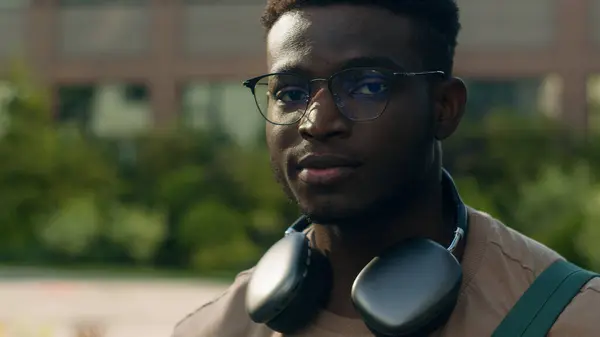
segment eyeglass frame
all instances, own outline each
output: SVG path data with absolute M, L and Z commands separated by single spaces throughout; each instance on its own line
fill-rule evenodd
M 396 72 L 389 69 L 373 67 L 354 67 L 338 71 L 326 78 L 316 78 L 308 79 L 307 83 L 309 90 L 315 82 L 326 82 L 328 91 L 334 96 L 336 95 L 332 89 L 332 80 L 340 74 L 353 70 L 368 70 L 381 72 L 385 75 L 391 75 L 395 80 L 399 77 L 407 78 L 421 76 L 429 76 L 436 75 L 442 77 L 446 77 L 446 73 L 440 70 L 416 72 Z M 283 126 L 293 125 L 299 122 L 307 112 L 310 99 L 306 101 L 306 107 L 298 119 L 290 123 L 275 123 L 267 118 L 258 103 L 255 91 L 256 86 L 259 81 L 270 76 L 279 75 L 291 75 L 301 77 L 303 76 L 294 73 L 286 72 L 274 72 L 251 78 L 242 82 L 242 85 L 250 89 L 254 98 L 258 110 L 261 115 L 268 122 L 274 125 L 285 125 Z M 372 118 L 356 120 L 347 116 L 341 111 L 339 111 L 342 116 L 356 123 L 372 121 L 380 117 L 385 111 L 390 100 L 389 96 L 381 112 Z M 309 91 L 309 97 L 311 92 Z

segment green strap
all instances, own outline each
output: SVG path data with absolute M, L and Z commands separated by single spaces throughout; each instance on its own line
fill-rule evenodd
M 594 274 L 564 260 L 559 260 L 546 269 L 534 282 L 519 300 L 508 314 L 491 337 L 542 337 L 546 336 L 562 312 L 585 284 L 591 279 L 600 275 Z

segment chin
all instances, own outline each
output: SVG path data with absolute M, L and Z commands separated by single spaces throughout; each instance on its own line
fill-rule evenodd
M 329 202 L 317 203 L 306 203 L 298 202 L 302 213 L 309 217 L 313 223 L 326 226 L 341 226 L 346 227 L 346 224 L 350 224 L 356 222 L 364 212 L 364 207 L 360 207 L 352 203 L 345 203 L 341 204 L 330 201 Z
M 313 196 L 310 198 L 296 199 L 302 213 L 309 217 L 313 223 L 325 226 L 335 226 L 341 228 L 351 229 L 362 228 L 370 228 L 364 224 L 372 224 L 378 220 L 384 219 L 401 210 L 404 203 L 397 195 L 389 198 L 370 198 L 352 199 L 348 198 L 347 193 L 343 195 Z

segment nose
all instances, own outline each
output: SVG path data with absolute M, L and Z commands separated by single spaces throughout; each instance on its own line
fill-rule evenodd
M 336 102 L 336 97 L 330 94 L 328 88 L 319 88 L 308 103 L 307 110 L 299 124 L 299 132 L 302 137 L 306 139 L 325 140 L 336 137 L 343 138 L 349 137 L 351 130 L 350 121 L 343 116 L 338 110 L 339 102 Z

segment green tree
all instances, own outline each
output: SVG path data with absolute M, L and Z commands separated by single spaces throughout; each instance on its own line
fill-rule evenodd
M 53 250 L 54 245 L 47 247 L 38 245 L 39 233 L 52 236 L 47 231 L 48 222 L 71 217 L 73 210 L 82 207 L 72 205 L 73 200 L 90 196 L 99 201 L 113 196 L 117 188 L 117 176 L 115 171 L 105 160 L 94 144 L 77 132 L 65 132 L 57 127 L 52 116 L 47 92 L 37 85 L 23 67 L 16 66 L 10 78 L 10 83 L 13 89 L 13 95 L 2 107 L 5 123 L 0 140 L 0 202 L 3 206 L 0 210 L 0 226 L 3 234 L 0 238 L 0 255 L 12 259 L 36 260 L 46 258 L 45 249 Z M 66 228 L 55 223 L 54 228 Z

